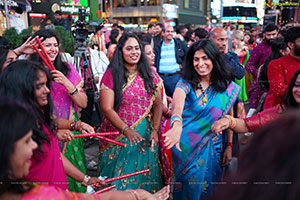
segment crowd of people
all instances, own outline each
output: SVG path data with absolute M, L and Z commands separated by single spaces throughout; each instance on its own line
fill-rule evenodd
M 282 27 L 272 24 L 259 27 L 238 29 L 233 25 L 210 28 L 195 28 L 189 24 L 173 27 L 168 24 L 149 24 L 147 31 L 131 32 L 116 24 L 111 27 L 100 25 L 96 27 L 94 35 L 89 38 L 88 45 L 82 55 L 66 59 L 65 53 L 51 23 L 46 20 L 45 28 L 38 30 L 18 48 L 12 50 L 6 38 L 0 36 L 0 158 L 3 162 L 0 166 L 0 199 L 69 199 L 131 199 L 135 200 L 150 199 L 228 199 L 282 199 L 284 195 L 296 198 L 296 191 L 288 190 L 287 184 L 297 189 L 297 180 L 292 176 L 298 165 L 296 159 L 292 167 L 276 158 L 288 159 L 298 151 L 296 134 L 300 113 L 297 113 L 300 103 L 300 26 Z M 85 138 L 75 136 L 96 133 L 119 133 L 97 138 L 99 145 L 98 177 L 88 175 L 84 145 Z M 105 183 L 105 177 L 112 178 L 136 172 L 150 170 L 145 173 Z M 57 11 L 55 26 L 63 26 L 68 32 L 70 27 Z M 112 185 L 115 189 L 101 193 L 86 194 L 88 185 L 96 191 Z M 248 142 L 252 142 L 246 146 L 246 150 L 239 155 L 239 146 Z M 36 47 L 39 39 L 42 45 L 38 51 Z M 259 198 L 260 192 L 265 190 L 263 198 Z M 280 195 L 272 189 L 284 191 Z M 54 68 L 48 67 L 47 58 Z M 258 182 L 269 183 L 264 185 L 255 184 Z

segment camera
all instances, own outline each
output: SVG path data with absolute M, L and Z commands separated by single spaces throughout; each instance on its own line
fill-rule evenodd
M 88 15 L 86 12 L 86 9 L 82 8 L 80 8 L 79 11 L 78 19 L 74 26 L 75 26 L 75 28 L 72 32 L 73 37 L 75 38 L 76 44 L 76 49 L 82 47 L 82 48 L 86 48 L 87 44 L 87 41 L 89 33 L 87 28 L 86 27 L 88 24 L 89 23 L 85 20 Z

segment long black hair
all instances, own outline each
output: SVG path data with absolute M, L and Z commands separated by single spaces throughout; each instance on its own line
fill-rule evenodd
M 7 39 L 1 36 L 0 37 L 0 75 L 3 69 L 2 68 L 6 60 L 8 53 L 10 49 L 10 46 Z
M 297 78 L 300 73 L 300 69 L 298 70 L 294 73 L 294 74 L 288 87 L 286 90 L 285 95 L 282 101 L 286 108 L 286 109 L 290 109 L 293 108 L 298 109 L 299 107 L 299 105 L 295 100 L 293 93 L 293 91 L 292 91 L 295 86 L 295 83 Z
M 62 54 L 61 48 L 59 48 L 58 54 L 53 64 L 56 69 L 56 70 L 60 71 L 66 76 L 68 75 L 71 70 L 68 65 L 68 64 L 62 61 L 61 52 Z M 37 36 L 41 37 L 39 38 L 43 37 L 43 40 L 40 42 L 42 42 L 46 39 L 54 37 L 57 41 L 58 45 L 60 45 L 60 41 L 58 36 L 57 36 L 56 32 L 50 29 L 42 29 L 38 31 L 34 33 L 35 34 L 31 37 L 33 38 Z M 30 60 L 35 61 L 37 61 L 44 64 L 42 60 L 37 53 L 30 55 Z
M 137 64 L 137 68 L 138 72 L 143 79 L 144 81 L 145 88 L 149 94 L 153 94 L 154 90 L 153 79 L 150 67 L 147 59 L 144 53 L 144 51 L 140 41 L 136 35 L 131 33 L 124 33 L 120 39 L 117 45 L 116 49 L 109 65 L 107 67 L 111 69 L 113 78 L 115 98 L 114 105 L 115 110 L 119 110 L 122 100 L 122 90 L 125 85 L 126 85 L 128 76 L 129 76 L 129 72 L 126 68 L 122 50 L 126 42 L 129 38 L 133 38 L 137 40 L 141 50 L 141 54 L 140 59 Z
M 31 113 L 32 111 L 27 107 L 18 102 L 13 99 L 5 97 L 0 97 L 0 112 L 1 110 L 0 119 L 0 158 L 1 162 L 0 167 L 0 180 L 1 184 L 0 191 L 0 197 L 4 192 L 23 193 L 27 191 L 22 184 L 12 184 L 12 181 L 20 182 L 23 180 L 10 180 L 9 174 L 9 170 L 11 166 L 10 160 L 14 152 L 14 144 L 20 139 L 26 135 L 35 125 L 36 121 L 35 117 Z
M 182 74 L 182 78 L 191 84 L 195 89 L 201 81 L 201 78 L 194 68 L 193 61 L 194 56 L 195 52 L 202 49 L 205 53 L 211 60 L 213 64 L 213 67 L 210 80 L 212 85 L 216 90 L 220 92 L 225 91 L 231 80 L 233 80 L 233 71 L 231 67 L 227 63 L 220 52 L 217 47 L 212 41 L 206 39 L 204 40 L 200 40 L 194 43 L 189 49 L 185 57 Z
M 37 133 L 33 135 L 33 139 L 36 141 L 39 146 L 38 150 L 41 151 L 40 147 L 44 140 L 48 142 L 48 139 L 46 135 L 43 131 L 42 125 L 45 125 L 52 130 L 53 133 L 55 133 L 57 128 L 55 122 L 53 118 L 53 103 L 50 94 L 47 95 L 48 104 L 42 107 L 40 107 L 36 100 L 35 94 L 36 90 L 35 84 L 39 77 L 40 72 L 44 72 L 47 77 L 47 81 L 46 86 L 50 89 L 51 76 L 48 69 L 36 63 L 30 61 L 24 60 L 18 60 L 18 61 L 11 63 L 3 72 L 0 77 L 0 97 L 9 97 L 19 101 L 30 106 L 35 117 L 36 117 L 37 121 L 35 129 Z

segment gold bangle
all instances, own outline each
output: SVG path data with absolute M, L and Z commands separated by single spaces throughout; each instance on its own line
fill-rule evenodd
M 128 128 L 130 127 L 126 125 L 122 130 L 122 134 L 125 135 L 125 132 L 127 128 Z
M 158 135 L 160 132 L 160 130 L 155 128 L 151 128 L 153 129 L 150 131 L 154 131 L 157 132 Z
M 231 129 L 235 128 L 236 124 L 236 120 L 230 115 L 224 115 L 224 117 L 228 119 L 230 123 L 229 128 Z
M 79 127 L 81 127 L 82 122 L 80 121 L 76 121 L 76 123 L 74 129 L 75 130 L 79 131 L 80 130 Z
M 72 121 L 70 124 L 69 130 L 74 130 L 75 121 Z

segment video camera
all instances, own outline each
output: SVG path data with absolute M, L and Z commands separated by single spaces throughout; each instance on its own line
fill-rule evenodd
M 78 19 L 74 26 L 75 26 L 75 28 L 72 32 L 73 37 L 75 38 L 76 44 L 76 49 L 81 47 L 85 48 L 87 44 L 88 35 L 89 35 L 88 29 L 84 28 L 88 25 L 88 22 L 86 22 L 86 17 L 89 15 L 86 13 L 86 9 L 82 8 L 80 8 L 79 11 Z

